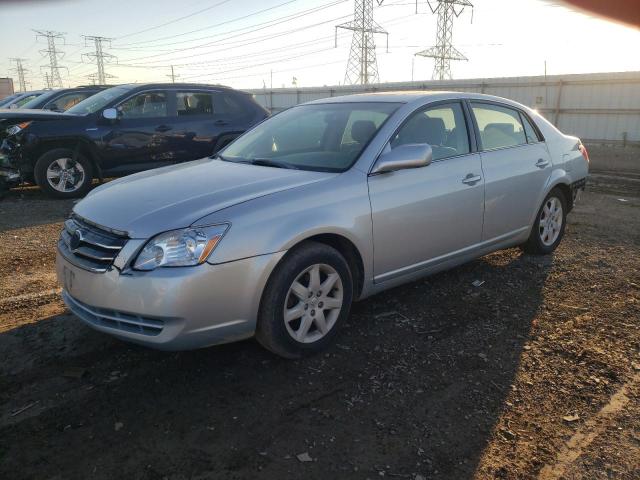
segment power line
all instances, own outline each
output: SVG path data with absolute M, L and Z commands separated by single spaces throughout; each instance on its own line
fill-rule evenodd
M 451 60 L 458 61 L 462 60 L 467 61 L 467 57 L 454 47 L 452 43 L 453 31 L 453 20 L 461 15 L 466 7 L 473 8 L 473 4 L 468 0 L 437 0 L 438 4 L 435 8 L 428 2 L 430 8 L 433 13 L 438 13 L 436 45 L 432 47 L 414 54 L 417 56 L 427 57 L 436 59 L 432 78 L 435 80 L 444 80 L 452 78 L 450 64 Z
M 64 52 L 58 51 L 56 43 L 56 40 L 62 40 L 64 43 L 64 33 L 47 30 L 48 31 L 34 30 L 36 34 L 36 40 L 41 37 L 47 38 L 47 49 L 41 50 L 41 54 L 49 57 L 49 64 L 43 67 L 49 69 L 49 72 L 46 78 L 48 88 L 63 87 L 60 70 L 67 68 L 58 65 L 58 61 L 64 57 Z
M 178 18 L 167 22 L 138 31 L 131 33 L 118 37 L 119 39 L 126 38 L 143 33 L 166 26 L 194 16 L 217 7 L 229 2 L 230 0 L 224 0 L 211 6 L 202 9 L 192 13 Z
M 317 23 L 281 32 L 260 37 L 256 37 L 238 42 L 233 42 L 226 44 L 222 42 L 227 39 L 223 39 L 205 44 L 188 48 L 181 49 L 178 51 L 192 50 L 208 46 L 219 45 L 217 46 L 230 45 L 235 45 L 233 46 L 226 46 L 225 48 L 198 53 L 180 57 L 181 58 L 190 58 L 213 54 L 220 52 L 225 52 L 233 48 L 237 48 L 263 42 L 263 41 L 284 36 L 311 28 L 323 25 L 328 23 L 332 23 L 337 20 L 345 18 L 345 16 L 340 17 Z M 128 62 L 147 59 L 148 58 L 162 56 L 164 55 L 149 55 L 147 56 L 123 60 Z M 177 59 L 162 59 L 158 60 L 150 60 L 142 63 L 154 63 L 171 61 Z
M 150 47 L 159 47 L 175 45 L 210 39 L 213 37 L 225 36 L 231 34 L 237 34 L 228 36 L 222 40 L 239 37 L 265 29 L 319 12 L 326 9 L 348 1 L 349 0 L 337 0 L 324 5 L 318 6 L 274 19 L 223 32 L 213 34 L 201 37 L 161 44 L 146 46 L 137 46 L 124 47 L 116 46 L 115 49 L 126 49 L 130 50 L 137 49 L 147 49 Z M 211 28 L 223 25 L 223 24 L 235 21 L 236 19 L 210 26 Z M 140 43 L 150 43 L 159 39 L 146 41 Z M 137 44 L 128 44 L 132 46 Z M 164 50 L 170 52 L 172 50 Z
M 218 27 L 227 24 L 232 23 L 252 17 L 252 16 L 267 12 L 298 1 L 299 0 L 288 0 L 284 2 L 271 7 L 260 10 L 246 15 L 222 22 L 204 27 L 189 31 L 163 37 L 159 37 L 152 40 L 141 41 L 128 44 L 124 45 L 135 45 L 137 44 L 154 42 L 167 39 L 174 38 Z
M 93 42 L 95 47 L 95 53 L 86 53 L 81 56 L 88 59 L 94 59 L 97 67 L 97 72 L 96 72 L 87 76 L 89 78 L 101 85 L 106 85 L 106 78 L 113 78 L 113 75 L 107 74 L 105 71 L 104 64 L 113 61 L 116 57 L 104 51 L 104 44 L 110 44 L 112 39 L 99 36 L 90 36 L 84 35 L 85 45 L 89 42 Z
M 25 74 L 28 70 L 24 68 L 23 63 L 27 59 L 23 58 L 9 58 L 10 62 L 15 62 L 16 67 L 10 70 L 17 73 L 18 77 L 19 85 L 19 91 L 26 92 Z

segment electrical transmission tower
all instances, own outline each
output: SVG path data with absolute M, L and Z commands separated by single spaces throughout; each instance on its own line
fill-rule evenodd
M 383 34 L 387 36 L 387 51 L 388 49 L 388 33 L 378 24 L 373 20 L 373 0 L 354 0 L 354 20 L 335 26 L 335 42 L 337 47 L 337 29 L 344 29 L 353 31 L 353 35 L 350 53 L 345 76 L 345 84 L 360 84 L 365 85 L 379 82 L 379 76 L 376 55 L 375 34 Z M 384 0 L 377 0 L 377 4 L 381 5 Z
M 430 1 L 427 2 L 433 14 L 438 13 L 436 46 L 432 47 L 417 53 L 415 55 L 424 57 L 435 58 L 435 64 L 432 78 L 436 80 L 452 79 L 450 63 L 452 61 L 469 60 L 459 51 L 452 44 L 454 18 L 459 17 L 467 6 L 473 8 L 473 4 L 467 0 L 437 0 L 437 6 L 433 7 Z
M 106 83 L 106 78 L 114 78 L 114 76 L 106 73 L 105 70 L 104 65 L 116 59 L 116 57 L 110 54 L 104 52 L 104 44 L 111 46 L 111 39 L 109 38 L 98 36 L 84 36 L 86 46 L 93 41 L 95 48 L 95 52 L 91 53 L 86 53 L 81 56 L 91 62 L 95 62 L 97 66 L 97 72 L 86 76 L 92 80 L 94 84 L 105 85 Z
M 23 63 L 21 63 L 27 59 L 21 58 L 12 58 L 8 59 L 12 62 L 15 62 L 16 67 L 10 70 L 16 72 L 18 76 L 19 92 L 26 92 L 25 74 L 28 70 L 24 68 Z
M 60 70 L 67 68 L 58 65 L 58 61 L 64 57 L 64 53 L 57 50 L 56 40 L 62 40 L 64 44 L 64 34 L 59 32 L 34 30 L 37 39 L 40 37 L 46 38 L 47 42 L 47 49 L 41 50 L 41 54 L 49 57 L 49 65 L 42 67 L 49 70 L 47 83 L 49 88 L 63 87 Z

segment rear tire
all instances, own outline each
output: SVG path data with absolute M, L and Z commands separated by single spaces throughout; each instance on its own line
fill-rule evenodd
M 58 148 L 47 152 L 37 160 L 34 171 L 35 181 L 44 193 L 50 196 L 60 198 L 71 198 L 83 196 L 87 193 L 91 186 L 93 178 L 93 167 L 90 161 L 83 155 L 66 148 Z
M 566 223 L 566 215 L 568 210 L 567 201 L 563 192 L 558 188 L 554 188 L 546 197 L 539 210 L 528 240 L 521 248 L 527 253 L 542 255 L 550 254 L 556 249 L 563 237 Z
M 353 279 L 347 262 L 337 250 L 324 244 L 313 242 L 307 242 L 289 252 L 273 272 L 263 293 L 256 332 L 256 338 L 265 348 L 278 355 L 290 359 L 299 358 L 320 352 L 330 344 L 338 331 L 339 325 L 348 317 L 353 297 Z

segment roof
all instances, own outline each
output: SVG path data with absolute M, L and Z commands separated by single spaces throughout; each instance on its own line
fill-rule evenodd
M 213 88 L 220 89 L 233 90 L 233 88 L 228 86 L 213 84 L 189 83 L 173 83 L 169 82 L 167 83 L 141 83 L 139 84 L 135 83 L 120 85 L 118 86 L 123 86 L 125 85 L 132 88 Z
M 462 99 L 491 100 L 520 107 L 523 107 L 518 103 L 508 99 L 485 94 L 461 92 L 457 91 L 386 91 L 371 93 L 355 94 L 325 98 L 307 102 L 307 104 L 342 103 L 377 102 L 400 103 L 411 103 L 415 101 L 424 100 L 428 99 L 432 101 Z

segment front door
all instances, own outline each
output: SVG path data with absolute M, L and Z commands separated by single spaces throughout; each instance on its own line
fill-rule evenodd
M 431 145 L 433 152 L 433 162 L 426 167 L 369 176 L 369 187 L 372 212 L 374 251 L 374 273 L 376 282 L 380 282 L 434 265 L 481 242 L 484 198 L 484 185 L 479 154 L 471 152 L 467 124 L 461 103 L 452 102 L 428 107 L 415 112 L 393 137 L 386 148 L 392 149 L 403 144 L 425 143 Z
M 552 164 L 544 141 L 523 112 L 501 105 L 489 103 L 473 102 L 471 106 L 477 124 L 482 150 L 482 166 L 485 178 L 485 206 L 483 240 L 490 240 L 521 235 L 530 228 L 531 222 L 542 201 L 541 195 L 552 171 Z

